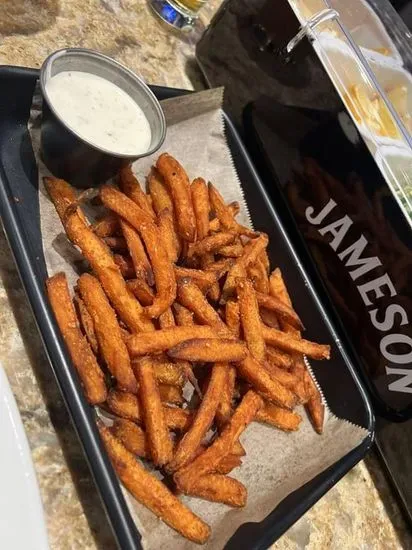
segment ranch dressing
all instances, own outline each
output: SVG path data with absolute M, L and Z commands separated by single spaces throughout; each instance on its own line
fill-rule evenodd
M 113 153 L 128 155 L 138 155 L 148 151 L 151 143 L 151 130 L 149 122 L 142 110 L 130 96 L 118 86 L 107 80 L 94 74 L 77 71 L 64 71 L 52 77 L 46 84 L 46 90 L 50 103 L 66 125 L 83 139 L 93 145 Z

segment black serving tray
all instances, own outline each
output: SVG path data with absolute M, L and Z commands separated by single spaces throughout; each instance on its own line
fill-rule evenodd
M 47 300 L 44 283 L 47 276 L 41 241 L 37 179 L 37 170 L 27 129 L 27 124 L 33 91 L 38 75 L 38 70 L 4 66 L 0 71 L 0 210 L 5 231 L 27 294 L 54 373 L 76 429 L 120 548 L 129 550 L 141 548 L 139 534 L 129 513 L 118 482 L 99 437 L 95 424 L 93 410 L 85 401 L 77 375 L 71 363 Z M 240 527 L 227 544 L 227 548 L 263 549 L 268 547 L 364 456 L 372 444 L 374 436 L 374 418 L 369 402 L 356 373 L 344 349 L 339 345 L 335 331 L 296 254 L 240 139 L 229 118 L 225 116 L 227 137 L 255 226 L 270 235 L 270 255 L 283 271 L 296 303 L 300 315 L 308 329 L 307 336 L 332 345 L 332 357 L 328 368 L 322 368 L 313 360 L 313 368 L 332 411 L 337 415 L 366 428 L 368 434 L 360 445 L 332 466 L 282 501 L 265 520 L 259 523 L 247 523 Z M 160 100 L 188 92 L 153 86 L 152 90 Z

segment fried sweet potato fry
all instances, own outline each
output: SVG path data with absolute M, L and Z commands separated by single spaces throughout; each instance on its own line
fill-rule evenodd
M 216 332 L 211 327 L 205 326 L 180 326 L 156 331 L 148 337 L 144 334 L 134 334 L 128 339 L 127 344 L 129 351 L 132 356 L 140 356 L 149 354 L 158 353 L 166 351 L 182 342 L 195 338 L 211 338 L 216 337 Z
M 264 294 L 260 292 L 257 292 L 256 295 L 259 306 L 267 309 L 276 312 L 277 316 L 299 330 L 303 329 L 302 323 L 295 311 L 289 306 L 279 299 L 268 294 Z
M 107 393 L 104 376 L 86 339 L 82 334 L 79 328 L 75 310 L 70 297 L 66 276 L 62 273 L 58 273 L 46 281 L 46 286 L 48 295 L 55 317 L 68 349 L 73 363 L 78 373 L 85 391 L 87 400 L 92 404 L 97 404 L 105 401 Z
M 150 458 L 150 449 L 148 444 L 146 435 L 142 428 L 133 422 L 120 418 L 116 418 L 110 430 L 114 436 L 119 439 L 126 449 L 135 455 L 144 458 Z
M 228 273 L 223 290 L 221 300 L 224 304 L 233 293 L 236 287 L 236 279 L 244 276 L 244 272 L 248 265 L 254 263 L 260 254 L 266 249 L 268 242 L 268 238 L 266 234 L 261 234 L 256 238 L 251 240 L 244 246 L 243 255 L 239 258 L 237 260 Z
M 164 384 L 159 384 L 159 391 L 162 402 L 172 404 L 179 405 L 183 405 L 184 401 L 182 390 L 183 389 L 174 385 Z
M 152 268 L 148 258 L 142 241 L 137 231 L 125 220 L 121 219 L 120 222 L 121 229 L 124 236 L 133 265 L 135 274 L 144 273 L 146 280 L 151 287 L 154 283 L 154 278 Z
M 101 188 L 100 195 L 103 203 L 114 211 L 133 226 L 137 230 L 143 241 L 152 266 L 157 292 L 152 305 L 146 306 L 145 311 L 149 317 L 157 317 L 173 303 L 176 295 L 176 282 L 172 265 L 168 258 L 166 250 L 160 239 L 160 234 L 156 225 L 148 219 L 148 215 L 132 201 L 122 193 L 110 186 L 106 185 Z
M 74 297 L 74 302 L 82 330 L 87 339 L 94 354 L 97 355 L 99 351 L 99 347 L 95 331 L 93 320 L 84 302 L 77 291 Z
M 133 394 L 116 390 L 111 390 L 108 394 L 106 404 L 110 412 L 119 417 L 130 420 L 137 423 L 143 423 L 143 418 L 141 408 L 138 397 Z M 165 418 L 167 425 L 170 430 L 185 431 L 189 428 L 193 418 L 193 412 L 184 409 L 173 407 L 167 405 L 163 405 Z
M 192 326 L 195 324 L 193 319 L 194 315 L 191 311 L 179 303 L 175 302 L 173 305 L 174 315 L 175 313 L 176 322 L 178 326 Z
M 171 195 L 169 189 L 165 183 L 164 179 L 155 167 L 152 167 L 147 180 L 148 187 L 150 194 L 152 198 L 154 209 L 157 215 L 163 210 L 167 208 L 173 212 L 174 212 L 174 207 Z
M 275 268 L 271 274 L 269 279 L 270 285 L 270 294 L 274 297 L 276 297 L 284 303 L 290 307 L 292 307 L 292 303 L 288 293 L 283 279 L 282 274 L 279 268 Z
M 152 290 L 143 277 L 138 276 L 134 279 L 128 280 L 126 284 L 133 294 L 139 301 L 143 306 L 147 306 L 153 303 L 154 295 Z
M 154 330 L 153 324 L 144 315 L 143 309 L 128 289 L 125 282 L 105 245 L 91 230 L 83 221 L 77 211 L 69 215 L 66 220 L 65 225 L 68 236 L 73 243 L 79 246 L 83 254 L 90 264 L 93 270 L 99 279 L 109 299 L 120 317 L 124 322 L 132 331 L 145 332 Z
M 178 486 L 183 485 L 187 491 L 195 484 L 197 479 L 215 470 L 220 462 L 230 453 L 233 446 L 243 432 L 256 415 L 257 411 L 263 406 L 263 400 L 254 392 L 249 390 L 244 397 L 226 426 L 219 437 L 215 439 L 209 447 L 189 464 L 175 473 L 174 478 Z
M 246 279 L 238 279 L 237 284 L 237 290 L 239 303 L 241 323 L 243 328 L 243 332 L 249 351 L 257 361 L 263 361 L 265 357 L 266 351 L 265 341 L 264 341 L 261 330 L 262 323 L 260 317 L 258 304 L 254 287 L 250 280 Z
M 186 241 L 193 242 L 196 236 L 196 221 L 192 202 L 190 184 L 188 177 L 184 169 L 177 160 L 167 153 L 163 153 L 157 160 L 156 167 L 159 172 L 162 176 L 167 187 L 170 192 L 174 206 L 176 221 L 180 237 Z
M 162 313 L 159 317 L 159 324 L 161 329 L 171 328 L 172 327 L 176 326 L 176 325 L 172 309 L 170 307 Z
M 230 362 L 241 361 L 247 356 L 247 349 L 244 343 L 233 339 L 223 338 L 215 338 L 205 339 L 195 338 L 181 343 L 168 350 L 168 355 L 173 358 L 195 362 Z
M 304 382 L 306 393 L 308 397 L 305 407 L 308 413 L 310 419 L 315 430 L 318 434 L 322 434 L 324 425 L 325 407 L 322 397 L 309 372 L 306 370 L 304 374 Z
M 151 457 L 154 463 L 159 466 L 163 466 L 172 460 L 173 448 L 172 441 L 170 437 L 165 418 L 161 398 L 152 363 L 150 358 L 144 357 L 139 360 L 137 366 L 137 375 L 139 383 L 139 396 L 142 407 L 147 440 L 149 445 Z
M 329 359 L 330 355 L 330 346 L 320 344 L 297 338 L 292 335 L 266 326 L 262 324 L 262 333 L 266 343 L 291 353 L 297 353 L 304 354 L 311 358 L 320 360 L 323 359 Z
M 177 499 L 161 481 L 148 472 L 109 430 L 100 423 L 99 431 L 114 468 L 124 485 L 138 501 L 144 505 L 171 527 L 193 542 L 201 544 L 206 542 L 210 535 L 210 527 L 194 514 Z
M 269 424 L 284 431 L 297 431 L 302 420 L 301 416 L 298 413 L 282 408 L 271 403 L 265 403 L 264 407 L 258 411 L 255 417 L 256 421 Z
M 202 256 L 217 252 L 224 246 L 231 244 L 237 237 L 235 233 L 229 232 L 219 232 L 208 236 L 201 240 L 191 245 L 188 253 L 188 257 L 197 256 Z
M 216 417 L 218 424 L 220 428 L 224 426 L 229 420 L 232 415 L 233 411 L 233 402 L 236 379 L 236 368 L 232 365 L 227 365 L 227 371 L 223 387 L 219 404 L 216 413 Z
M 255 263 L 248 266 L 247 273 L 249 277 L 252 281 L 255 289 L 265 295 L 269 292 L 269 281 L 267 272 L 264 265 L 261 261 L 261 254 L 257 259 Z
M 247 497 L 247 492 L 246 488 L 242 483 L 235 479 L 221 474 L 211 473 L 198 478 L 195 482 L 187 487 L 183 484 L 177 483 L 177 488 L 187 495 L 201 498 L 209 501 L 222 503 L 232 507 L 242 507 L 246 505 Z
M 242 226 L 235 220 L 230 208 L 226 204 L 222 196 L 213 184 L 208 182 L 209 198 L 212 210 L 215 212 L 216 216 L 219 220 L 221 228 L 227 230 L 234 231 L 239 234 L 244 234 L 253 237 L 256 233 L 248 228 Z
M 216 217 L 209 221 L 209 231 L 212 232 L 216 232 L 221 230 L 220 220 Z M 239 213 L 240 209 L 240 205 L 237 201 L 233 201 L 227 205 L 229 212 L 233 215 L 231 216 L 235 216 Z
M 176 407 L 164 406 L 165 415 L 167 424 L 169 429 L 184 432 L 189 428 L 193 420 L 194 412 L 187 409 L 178 408 Z
M 242 462 L 240 457 L 234 454 L 229 454 L 220 462 L 216 468 L 216 473 L 226 475 L 236 468 L 241 466 Z
M 64 225 L 65 223 L 67 211 L 72 209 L 78 202 L 76 193 L 73 187 L 69 183 L 64 180 L 53 177 L 44 177 L 43 180 L 47 191 L 54 205 L 62 223 Z M 82 211 L 79 208 L 78 212 L 82 221 L 86 224 L 86 219 Z
M 240 311 L 238 302 L 234 300 L 227 300 L 225 308 L 225 315 L 226 323 L 229 328 L 236 338 L 240 337 L 241 330 Z
M 231 258 L 223 258 L 210 264 L 208 264 L 207 269 L 208 272 L 211 272 L 216 274 L 217 279 L 221 279 L 230 269 L 234 264 L 235 260 Z
M 180 244 L 177 236 L 175 232 L 174 220 L 172 211 L 167 208 L 158 213 L 158 226 L 161 238 L 165 246 L 170 262 L 174 263 L 178 260 L 180 249 Z
M 296 404 L 296 396 L 288 389 L 276 380 L 271 377 L 264 367 L 249 354 L 244 360 L 236 364 L 237 371 L 239 375 L 250 383 L 254 389 L 271 402 L 285 408 L 292 409 Z
M 271 377 L 279 382 L 286 388 L 290 390 L 298 397 L 300 402 L 303 403 L 307 400 L 305 391 L 304 387 L 299 384 L 299 379 L 295 374 L 270 363 L 271 362 L 267 362 L 263 364 L 269 373 Z
M 159 384 L 163 384 L 180 387 L 181 389 L 186 381 L 186 377 L 182 368 L 177 364 L 170 362 L 159 360 L 153 359 L 153 365 L 155 369 L 155 373 L 156 379 Z
M 233 258 L 238 258 L 242 256 L 243 252 L 243 245 L 239 242 L 237 241 L 232 244 L 224 246 L 223 246 L 216 251 L 216 253 L 224 257 Z
M 288 369 L 292 368 L 293 362 L 293 358 L 289 355 L 271 346 L 266 346 L 266 357 L 267 361 L 281 368 Z
M 192 182 L 191 191 L 192 202 L 196 220 L 197 240 L 202 240 L 209 234 L 209 216 L 210 210 L 208 189 L 205 180 L 201 178 L 197 178 Z
M 323 430 L 325 408 L 320 393 L 307 370 L 302 357 L 296 356 L 291 371 L 299 377 L 297 388 L 301 393 L 306 393 L 307 399 L 305 405 L 306 410 L 316 432 L 320 434 Z M 277 296 L 288 305 L 291 306 L 291 300 L 289 295 L 281 273 L 279 269 L 275 269 L 272 273 L 270 279 L 270 283 L 271 293 Z M 300 336 L 296 329 L 285 323 L 284 329 L 289 333 L 295 336 Z
M 133 393 L 137 392 L 137 383 L 132 368 L 127 348 L 123 340 L 120 328 L 114 311 L 108 301 L 100 283 L 94 276 L 85 273 L 78 279 L 78 287 L 87 308 L 93 320 L 96 336 L 99 344 L 99 348 L 110 372 L 115 377 L 120 388 Z
M 201 270 L 197 269 L 193 269 L 177 266 L 175 266 L 175 273 L 177 279 L 190 278 L 199 288 L 203 292 L 207 292 L 217 281 L 217 273 L 210 271 Z
M 199 323 L 212 326 L 220 334 L 230 337 L 232 336 L 229 330 L 215 309 L 211 306 L 198 286 L 192 282 L 190 278 L 182 278 L 178 282 L 177 298 L 180 304 L 181 304 L 193 312 L 196 319 Z
M 110 412 L 119 417 L 136 422 L 142 422 L 142 417 L 141 406 L 138 398 L 136 395 L 129 392 L 124 392 L 117 390 L 110 390 L 107 396 L 106 404 Z
M 133 264 L 132 260 L 129 256 L 125 256 L 121 254 L 113 254 L 113 260 L 117 267 L 118 267 L 121 274 L 124 279 L 130 279 L 136 277 L 136 273 Z
M 173 472 L 184 466 L 191 460 L 213 422 L 221 397 L 225 382 L 227 378 L 228 364 L 216 363 L 213 367 L 207 389 L 190 428 L 179 442 L 172 461 L 168 464 L 168 471 Z
M 106 214 L 101 218 L 92 224 L 91 227 L 94 232 L 98 237 L 102 238 L 111 237 L 117 235 L 120 231 L 119 219 L 117 215 L 110 212 Z
M 129 165 L 122 168 L 119 173 L 119 186 L 122 192 L 126 195 L 150 216 L 151 220 L 155 221 L 155 215 L 149 198 L 141 187 L 139 182 L 133 173 L 132 166 Z

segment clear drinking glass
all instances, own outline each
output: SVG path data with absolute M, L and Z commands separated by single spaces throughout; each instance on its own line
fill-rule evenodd
M 152 8 L 159 17 L 168 24 L 183 31 L 190 31 L 192 28 L 197 18 L 199 10 L 206 4 L 207 0 L 148 0 Z

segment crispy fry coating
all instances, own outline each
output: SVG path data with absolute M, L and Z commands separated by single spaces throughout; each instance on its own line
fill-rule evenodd
M 110 430 L 114 436 L 119 439 L 126 449 L 135 455 L 144 458 L 150 458 L 150 449 L 148 444 L 146 435 L 142 428 L 133 422 L 120 418 L 116 418 Z
M 133 265 L 135 274 L 139 274 L 143 273 L 149 285 L 154 285 L 154 278 L 152 268 L 148 258 L 142 241 L 137 231 L 125 220 L 121 219 L 120 222 L 121 229 L 125 239 Z
M 154 295 L 153 291 L 142 276 L 139 273 L 136 278 L 127 281 L 127 286 L 143 306 L 149 305 L 153 303 Z
M 259 306 L 275 312 L 279 318 L 285 321 L 297 329 L 302 330 L 303 326 L 299 318 L 294 310 L 279 299 L 270 295 L 257 292 L 256 295 Z
M 141 334 L 134 334 L 128 339 L 127 344 L 129 351 L 132 356 L 140 356 L 149 354 L 158 353 L 166 351 L 182 342 L 195 338 L 213 338 L 217 333 L 210 327 L 204 326 L 183 326 L 155 331 L 148 339 L 147 335 Z
M 194 313 L 195 318 L 199 323 L 209 325 L 216 328 L 216 331 L 229 337 L 231 336 L 230 330 L 227 327 L 215 309 L 209 303 L 197 285 L 192 282 L 190 278 L 183 278 L 178 281 L 178 285 L 177 298 L 180 304 L 181 304 Z
M 211 426 L 216 413 L 227 376 L 228 369 L 228 365 L 220 363 L 216 363 L 213 367 L 207 389 L 190 428 L 179 442 L 172 461 L 168 467 L 168 471 L 175 471 L 184 466 L 192 459 L 201 443 L 202 440 Z
M 262 333 L 266 343 L 279 348 L 287 352 L 304 354 L 311 358 L 320 360 L 323 359 L 329 359 L 330 355 L 330 346 L 320 344 L 297 338 L 292 335 L 273 328 L 269 328 L 262 324 Z
M 157 292 L 152 305 L 146 306 L 145 311 L 149 317 L 157 317 L 173 303 L 176 295 L 176 281 L 172 265 L 167 255 L 166 249 L 160 239 L 160 234 L 158 228 L 150 219 L 147 214 L 132 201 L 122 193 L 110 186 L 103 186 L 100 192 L 100 196 L 103 203 L 114 211 L 127 221 L 137 230 L 143 241 L 152 266 Z
M 231 244 L 236 238 L 236 234 L 229 232 L 222 232 L 218 233 L 215 233 L 206 237 L 190 246 L 188 257 L 197 256 L 202 256 L 217 252 L 224 246 Z
M 186 241 L 193 242 L 196 236 L 196 221 L 192 203 L 190 184 L 188 177 L 184 169 L 177 160 L 167 153 L 163 153 L 157 160 L 156 167 L 160 174 L 163 176 L 165 184 L 170 192 L 174 206 L 177 225 L 180 237 Z
M 167 208 L 161 211 L 158 215 L 158 226 L 161 238 L 165 246 L 169 259 L 171 263 L 175 263 L 178 259 L 180 250 L 180 244 L 177 236 L 175 232 L 174 220 L 172 211 Z
M 148 196 L 143 190 L 140 185 L 139 182 L 133 173 L 131 165 L 129 165 L 122 168 L 119 173 L 119 186 L 122 192 L 132 200 L 143 210 L 149 215 L 153 222 L 155 219 L 155 214 Z
M 187 487 L 183 484 L 178 482 L 177 485 L 179 490 L 186 494 L 214 502 L 219 502 L 234 507 L 242 507 L 246 505 L 247 497 L 247 491 L 245 486 L 240 482 L 233 478 L 224 475 L 211 473 L 203 476 L 199 478 L 192 484 Z
M 266 399 L 273 403 L 286 408 L 291 409 L 296 405 L 296 396 L 289 390 L 276 380 L 271 377 L 264 367 L 249 354 L 244 360 L 236 364 L 236 367 L 239 375 L 246 380 Z
M 271 403 L 265 403 L 264 407 L 259 410 L 255 416 L 255 420 L 271 425 L 284 431 L 294 431 L 298 430 L 302 419 L 298 413 L 282 408 Z
M 177 472 L 174 477 L 177 484 L 182 485 L 188 490 L 193 486 L 198 478 L 209 473 L 214 471 L 218 465 L 231 451 L 235 442 L 238 441 L 241 434 L 256 415 L 257 411 L 263 406 L 263 400 L 254 392 L 249 390 L 244 397 L 230 420 L 219 437 L 214 440 L 210 447 L 209 447 L 189 464 Z
M 192 202 L 196 220 L 197 240 L 202 240 L 209 234 L 209 218 L 210 210 L 208 190 L 205 180 L 201 178 L 197 178 L 192 182 L 191 191 Z
M 196 339 L 187 340 L 169 349 L 168 354 L 171 358 L 199 362 L 230 362 L 241 361 L 247 356 L 247 349 L 244 343 L 233 339 L 215 338 L 206 339 L 194 338 Z
M 175 497 L 164 484 L 146 470 L 110 431 L 100 423 L 99 431 L 113 465 L 122 482 L 135 498 L 171 527 L 193 542 L 201 544 L 206 542 L 210 535 L 210 527 L 194 514 Z
M 237 278 L 244 277 L 245 271 L 249 264 L 253 264 L 257 258 L 266 248 L 268 244 L 268 238 L 266 234 L 261 234 L 256 238 L 251 240 L 244 246 L 242 255 L 231 268 L 227 276 L 223 290 L 221 300 L 222 302 L 226 302 L 229 297 L 233 294 L 236 287 L 236 282 Z
M 142 407 L 147 440 L 149 445 L 151 457 L 153 461 L 156 465 L 163 466 L 169 462 L 172 458 L 173 449 L 172 442 L 167 427 L 158 385 L 156 379 L 153 365 L 150 358 L 144 357 L 139 360 L 137 364 L 135 362 L 139 386 L 139 396 Z
M 73 363 L 78 373 L 85 391 L 87 400 L 92 404 L 97 404 L 105 401 L 107 393 L 103 374 L 89 345 L 86 339 L 82 334 L 79 328 L 74 307 L 71 300 L 67 283 L 66 276 L 62 273 L 58 273 L 46 281 L 46 286 L 49 300 L 64 340 L 66 344 Z
M 74 297 L 74 302 L 80 323 L 82 329 L 87 339 L 94 354 L 97 355 L 99 351 L 99 347 L 95 331 L 93 320 L 87 308 L 77 291 Z
M 238 279 L 237 286 L 240 314 L 244 337 L 247 343 L 249 351 L 257 361 L 263 361 L 266 353 L 266 348 L 261 329 L 262 324 L 261 322 L 256 294 L 252 283 L 247 279 Z
M 110 305 L 102 288 L 98 280 L 90 274 L 85 273 L 79 278 L 78 283 L 79 290 L 89 312 L 93 320 L 96 335 L 102 355 L 111 373 L 116 379 L 120 388 L 133 393 L 137 392 L 137 383 L 132 368 L 127 348 L 123 340 L 120 328 L 114 311 Z
M 202 292 L 207 292 L 217 281 L 217 274 L 216 272 L 193 269 L 182 267 L 176 266 L 174 267 L 177 280 L 190 278 L 192 282 L 196 284 Z
M 110 253 L 107 248 L 102 242 L 86 225 L 82 220 L 79 214 L 75 211 L 67 217 L 65 225 L 68 236 L 74 244 L 78 245 L 84 255 L 89 262 L 100 281 L 106 294 L 122 320 L 132 331 L 145 332 L 154 330 L 153 324 L 145 316 L 142 308 L 138 302 L 127 288 L 126 284 L 117 267 Z
M 174 315 L 175 313 L 176 322 L 178 326 L 194 326 L 193 312 L 188 309 L 180 304 L 176 302 L 173 305 Z
M 115 235 L 120 232 L 120 228 L 119 219 L 114 213 L 110 213 L 106 214 L 101 218 L 92 224 L 91 227 L 94 232 L 98 237 L 103 238 L 111 237 Z

